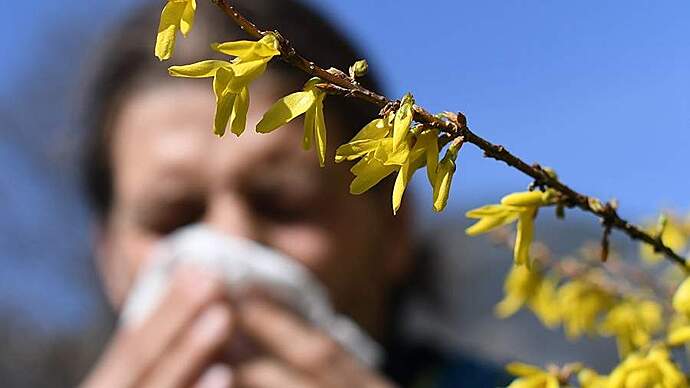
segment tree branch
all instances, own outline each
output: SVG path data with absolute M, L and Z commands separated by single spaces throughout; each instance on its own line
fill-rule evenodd
M 659 237 L 650 234 L 619 216 L 614 206 L 610 204 L 605 205 L 597 198 L 579 193 L 565 184 L 536 164 L 530 165 L 511 153 L 503 146 L 494 144 L 472 132 L 466 124 L 465 115 L 459 114 L 459 120 L 448 120 L 435 116 L 420 106 L 414 105 L 414 117 L 416 121 L 435 128 L 450 135 L 450 139 L 462 136 L 465 142 L 470 143 L 481 149 L 486 157 L 501 161 L 533 178 L 537 186 L 549 187 L 559 192 L 561 203 L 569 207 L 576 207 L 599 217 L 604 227 L 618 229 L 633 239 L 651 245 L 656 252 L 663 253 L 667 258 L 687 271 L 686 260 L 663 243 Z M 329 93 L 360 99 L 384 108 L 396 102 L 365 88 L 341 71 L 328 71 L 300 55 L 285 37 L 277 31 L 273 31 L 278 38 L 282 60 L 309 75 L 322 79 L 326 84 L 318 85 Z M 219 7 L 242 29 L 257 40 L 263 37 L 266 32 L 259 29 L 225 0 L 210 0 Z

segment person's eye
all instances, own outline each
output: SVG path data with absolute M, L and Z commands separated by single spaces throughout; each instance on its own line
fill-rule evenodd
M 275 222 L 286 223 L 295 222 L 309 217 L 309 210 L 308 201 L 294 200 L 289 200 L 278 193 L 255 193 L 249 198 L 252 209 L 258 216 Z
M 171 233 L 181 227 L 200 221 L 203 217 L 206 210 L 205 202 L 197 200 L 184 200 L 158 206 L 143 218 L 144 227 L 157 234 L 164 235 Z

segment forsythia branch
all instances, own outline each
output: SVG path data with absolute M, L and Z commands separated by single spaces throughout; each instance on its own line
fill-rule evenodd
M 634 240 L 641 241 L 653 247 L 656 252 L 662 253 L 670 260 L 688 270 L 686 259 L 664 244 L 660 237 L 646 232 L 641 228 L 620 217 L 615 206 L 609 203 L 604 204 L 597 198 L 579 193 L 564 183 L 537 164 L 530 165 L 510 152 L 503 146 L 494 144 L 472 132 L 467 125 L 464 115 L 458 113 L 458 118 L 453 120 L 445 120 L 432 114 L 420 106 L 414 105 L 414 120 L 447 134 L 446 142 L 462 136 L 464 142 L 472 144 L 481 149 L 486 157 L 501 161 L 533 178 L 537 186 L 548 187 L 555 190 L 559 193 L 558 203 L 568 207 L 575 207 L 598 216 L 605 228 L 618 229 Z M 367 89 L 341 71 L 337 70 L 326 70 L 300 55 L 285 37 L 273 30 L 279 42 L 280 57 L 289 64 L 311 76 L 319 78 L 326 82 L 317 86 L 328 93 L 361 99 L 385 109 L 400 103 Z M 238 12 L 236 8 L 224 0 L 210 0 L 221 9 L 242 29 L 258 40 L 266 34 L 260 29 Z

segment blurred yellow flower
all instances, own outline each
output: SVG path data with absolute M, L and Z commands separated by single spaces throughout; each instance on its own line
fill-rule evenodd
M 667 330 L 667 341 L 669 345 L 674 346 L 678 346 L 690 342 L 690 323 L 687 317 L 682 315 L 676 314 L 671 321 Z
M 608 388 L 608 380 L 607 376 L 603 376 L 599 374 L 595 371 L 588 368 L 583 368 L 578 374 L 578 380 L 580 384 L 581 388 Z
M 614 369 L 609 376 L 606 388 L 684 388 L 688 387 L 687 380 L 683 373 L 671 359 L 668 350 L 663 347 L 655 347 L 645 355 L 634 353 L 625 358 L 625 360 Z
M 529 307 L 544 325 L 549 328 L 555 328 L 561 321 L 561 310 L 558 303 L 557 292 L 557 280 L 548 277 L 543 279 L 538 288 L 536 293 L 530 301 Z
M 260 133 L 268 133 L 279 127 L 284 125 L 300 115 L 304 114 L 304 126 L 303 145 L 304 149 L 310 149 L 314 143 L 320 165 L 322 168 L 325 164 L 326 141 L 326 129 L 323 111 L 323 103 L 326 93 L 315 86 L 323 80 L 316 78 L 311 78 L 304 86 L 302 91 L 294 93 L 280 99 L 272 105 L 259 122 L 256 127 L 256 131 Z
M 688 320 L 690 317 L 690 278 L 686 278 L 677 289 L 673 297 L 672 303 L 673 307 L 677 314 L 669 328 L 668 339 L 667 339 L 671 345 L 678 345 L 690 342 L 690 324 Z
M 196 0 L 168 0 L 162 11 L 156 39 L 155 54 L 161 61 L 169 59 L 173 54 L 176 38 L 178 28 L 185 37 L 192 30 L 196 8 Z
M 502 318 L 506 318 L 514 314 L 524 305 L 528 305 L 545 326 L 552 328 L 556 326 L 560 321 L 560 311 L 556 294 L 556 280 L 544 277 L 539 270 L 530 270 L 523 266 L 513 265 L 511 270 L 506 278 L 504 285 L 504 297 L 495 307 L 495 312 L 498 317 Z
M 561 311 L 561 316 L 567 338 L 574 339 L 586 332 L 590 333 L 594 332 L 598 316 L 609 308 L 613 302 L 613 298 L 603 290 L 590 282 L 582 279 L 576 279 L 562 285 L 558 290 L 557 295 Z
M 636 300 L 626 300 L 616 305 L 608 312 L 599 329 L 602 335 L 612 335 L 616 336 L 619 354 L 625 356 L 632 352 L 649 344 L 653 335 L 660 330 L 663 323 L 662 315 L 663 311 L 661 306 L 655 302 L 647 300 L 640 301 Z
M 504 297 L 495 307 L 495 312 L 498 317 L 502 318 L 506 318 L 516 313 L 522 307 L 532 299 L 537 292 L 543 278 L 539 271 L 530 271 L 524 266 L 513 265 L 504 283 Z
M 690 237 L 688 235 L 687 228 L 678 220 L 674 217 L 663 217 L 663 226 L 661 226 L 662 232 L 660 237 L 663 244 L 667 246 L 676 252 L 680 252 L 686 248 Z M 642 259 L 651 264 L 657 263 L 663 258 L 663 254 L 655 252 L 653 247 L 650 245 L 642 242 L 639 246 Z M 646 231 L 654 235 L 657 231 L 652 227 L 648 227 Z M 659 224 L 656 229 L 659 229 Z
M 557 388 L 561 387 L 558 376 L 555 372 L 543 370 L 535 366 L 523 363 L 513 362 L 506 365 L 506 370 L 511 374 L 518 377 L 507 388 Z
M 244 131 L 249 104 L 249 85 L 265 71 L 267 62 L 274 56 L 279 54 L 276 37 L 271 34 L 267 34 L 257 42 L 247 41 L 231 42 L 211 45 L 214 49 L 225 54 L 237 56 L 231 62 L 216 60 L 207 60 L 187 65 L 170 67 L 169 72 L 171 76 L 190 78 L 204 78 L 213 77 L 213 88 L 216 98 L 216 109 L 214 121 L 214 133 L 220 136 L 224 135 L 229 121 L 231 132 L 238 136 Z
M 686 316 L 690 316 L 690 277 L 684 280 L 679 286 L 674 294 L 672 302 L 674 308 L 677 312 Z
M 517 232 L 514 249 L 514 260 L 517 265 L 525 264 L 530 265 L 529 250 L 533 238 L 534 222 L 538 208 L 551 203 L 552 192 L 547 190 L 546 192 L 536 191 L 520 192 L 511 194 L 503 197 L 500 204 L 488 205 L 466 212 L 467 217 L 480 220 L 466 229 L 466 233 L 472 236 L 487 232 L 504 225 L 517 221 Z

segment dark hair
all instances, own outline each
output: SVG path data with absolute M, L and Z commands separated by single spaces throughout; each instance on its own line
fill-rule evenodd
M 199 4 L 194 29 L 186 39 L 178 38 L 175 53 L 171 61 L 161 63 L 153 54 L 154 42 L 162 5 L 159 0 L 138 8 L 124 19 L 101 40 L 106 44 L 101 46 L 93 64 L 83 112 L 83 125 L 86 133 L 83 151 L 83 181 L 90 203 L 98 216 L 105 217 L 110 209 L 113 191 L 109 127 L 117 110 L 119 102 L 135 87 L 161 81 L 168 77 L 166 68 L 172 64 L 184 64 L 214 57 L 208 45 L 212 42 L 228 41 L 249 38 L 245 33 L 212 4 Z M 356 60 L 364 57 L 353 46 L 349 40 L 320 14 L 296 0 L 234 0 L 233 5 L 261 27 L 278 29 L 283 35 L 291 40 L 296 49 L 306 57 L 327 68 L 331 66 L 344 70 Z M 328 111 L 337 115 L 345 126 L 354 132 L 375 116 L 376 110 L 364 103 L 333 98 L 329 103 Z M 306 75 L 290 68 L 279 60 L 273 60 L 269 71 L 298 88 L 306 79 Z M 377 80 L 370 74 L 361 81 L 374 90 L 380 89 Z M 349 137 L 350 132 L 341 137 Z

